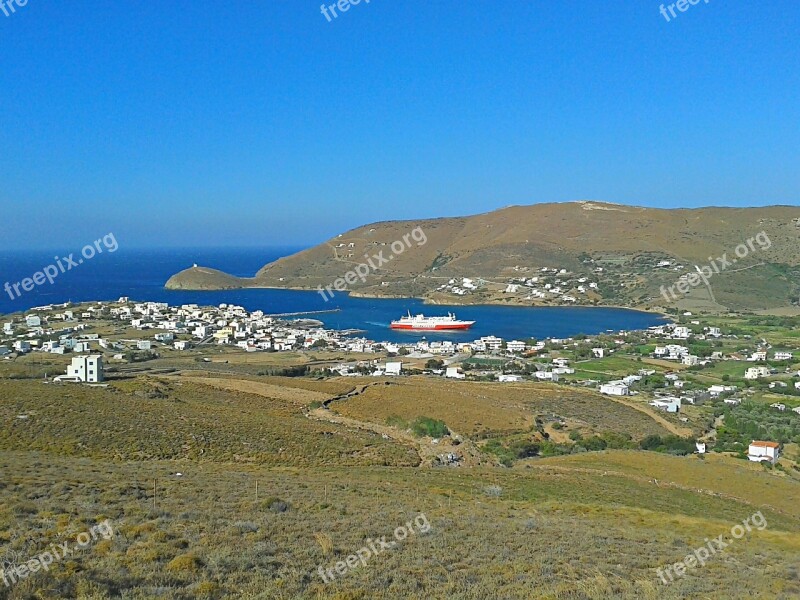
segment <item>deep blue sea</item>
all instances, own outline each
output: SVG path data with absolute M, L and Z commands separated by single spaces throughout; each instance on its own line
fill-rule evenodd
M 59 275 L 52 285 L 47 282 L 13 300 L 5 290 L 0 290 L 0 314 L 23 311 L 32 307 L 69 301 L 114 300 L 126 295 L 133 300 L 167 302 L 171 305 L 194 303 L 202 305 L 235 304 L 269 313 L 311 311 L 341 308 L 340 312 L 313 316 L 330 328 L 366 330 L 365 336 L 375 340 L 402 341 L 422 338 L 467 341 L 486 335 L 494 335 L 508 339 L 533 337 L 538 339 L 644 328 L 665 322 L 660 315 L 623 309 L 571 307 L 431 306 L 414 299 L 361 299 L 338 294 L 327 304 L 317 292 L 259 289 L 199 292 L 165 290 L 163 285 L 171 275 L 196 263 L 240 276 L 251 276 L 266 263 L 299 250 L 299 248 L 195 249 L 162 249 L 132 250 L 120 246 L 113 254 L 106 251 Z M 478 321 L 469 332 L 430 333 L 395 332 L 388 329 L 389 322 L 408 312 L 430 315 L 455 312 L 459 318 Z M 18 282 L 53 263 L 56 256 L 63 257 L 63 252 L 0 253 L 0 285 Z

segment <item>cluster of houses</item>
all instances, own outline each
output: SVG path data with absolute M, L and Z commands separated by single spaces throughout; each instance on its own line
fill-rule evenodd
M 511 294 L 524 293 L 524 300 L 556 300 L 568 303 L 574 303 L 578 301 L 580 296 L 586 296 L 592 291 L 597 292 L 599 286 L 597 282 L 591 281 L 589 276 L 572 273 L 564 268 L 542 267 L 537 274 L 529 277 L 513 277 L 507 285 L 504 293 Z M 602 273 L 603 268 L 596 268 L 595 274 Z
M 451 279 L 445 284 L 438 287 L 438 291 L 443 291 L 451 293 L 455 295 L 462 296 L 466 295 L 478 289 L 484 285 L 483 280 L 478 280 L 478 282 L 471 278 L 463 278 L 459 279 Z
M 680 344 L 670 344 L 662 346 L 656 346 L 653 353 L 654 358 L 675 361 L 687 366 L 704 365 L 721 360 L 728 360 L 755 363 L 771 360 L 777 362 L 786 362 L 794 360 L 794 353 L 787 351 L 775 351 L 769 358 L 769 350 L 762 347 L 747 354 L 743 355 L 736 353 L 725 357 L 721 351 L 713 352 L 710 357 L 703 359 L 691 354 L 689 348 Z M 694 337 L 689 328 L 685 326 L 666 325 L 661 327 L 650 328 L 649 333 L 660 336 L 666 335 L 674 339 L 688 339 Z M 743 379 L 752 381 L 767 378 L 777 373 L 776 369 L 763 365 L 748 367 L 743 365 Z M 706 327 L 704 333 L 696 337 L 701 340 L 722 337 L 720 329 L 715 327 Z M 770 388 L 787 387 L 786 383 L 778 381 L 770 384 Z M 794 384 L 796 389 L 800 389 L 800 380 Z M 767 343 L 763 341 L 763 345 L 768 347 Z
M 148 302 L 110 308 L 111 317 L 130 323 L 130 327 L 137 330 L 157 329 L 162 331 L 154 335 L 154 340 L 166 344 L 170 344 L 177 350 L 187 350 L 196 345 L 225 345 L 237 347 L 246 352 L 267 351 L 285 351 L 329 345 L 346 350 L 365 352 L 375 351 L 372 345 L 362 340 L 350 340 L 340 332 L 325 329 L 310 321 L 290 321 L 267 315 L 261 311 L 250 312 L 241 306 L 221 304 L 217 307 L 200 307 L 194 303 L 173 307 L 165 303 Z M 177 339 L 178 335 L 189 339 Z
M 541 267 L 529 276 L 517 276 L 509 279 L 502 290 L 504 294 L 522 295 L 524 300 L 550 300 L 565 303 L 574 303 L 579 301 L 581 296 L 585 296 L 598 290 L 598 283 L 594 281 L 588 275 L 574 274 L 565 268 L 551 267 Z M 463 296 L 485 286 L 486 282 L 480 279 L 476 280 L 472 278 L 454 278 L 438 287 L 437 291 L 448 293 L 458 296 Z M 534 269 L 518 266 L 513 269 L 518 272 L 528 272 Z M 601 273 L 604 269 L 598 268 L 594 272 Z
M 99 336 L 95 334 L 81 333 L 87 328 L 87 324 L 77 322 L 82 317 L 88 317 L 87 313 L 77 316 L 73 310 L 65 310 L 50 318 L 54 322 L 49 323 L 38 314 L 28 314 L 18 323 L 11 321 L 3 323 L 3 345 L 0 345 L 0 357 L 8 358 L 13 354 L 26 354 L 36 350 L 54 354 L 64 354 L 69 352 L 80 353 L 89 351 L 91 342 L 97 341 Z M 57 323 L 67 323 L 65 327 L 55 329 Z

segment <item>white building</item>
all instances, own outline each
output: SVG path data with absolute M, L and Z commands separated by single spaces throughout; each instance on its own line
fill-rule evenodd
M 749 460 L 756 462 L 768 461 L 773 464 L 777 463 L 780 455 L 780 447 L 778 443 L 769 441 L 754 441 L 749 445 L 748 456 Z
M 657 346 L 654 350 L 654 356 L 660 358 L 664 358 L 672 360 L 680 360 L 684 356 L 689 354 L 688 348 L 679 345 L 672 344 L 665 346 Z
M 778 361 L 791 360 L 793 359 L 793 354 L 790 352 L 776 352 L 774 355 L 774 360 Z
M 616 381 L 600 385 L 600 393 L 603 394 L 617 396 L 625 396 L 629 395 L 630 391 L 628 386 L 620 381 Z
M 192 333 L 193 337 L 199 338 L 200 339 L 204 339 L 211 336 L 214 332 L 214 329 L 210 326 L 202 326 L 202 325 L 195 328 Z
M 41 326 L 41 318 L 36 315 L 29 315 L 25 317 L 26 325 L 28 327 L 37 327 Z
M 682 364 L 689 366 L 693 366 L 697 365 L 699 361 L 699 357 L 695 355 L 687 354 L 682 358 Z
M 400 375 L 402 371 L 402 362 L 387 362 L 385 372 L 386 375 Z
M 678 339 L 688 339 L 690 336 L 690 331 L 688 327 L 684 326 L 676 326 L 673 331 L 672 337 Z
M 504 339 L 493 336 L 485 336 L 473 342 L 473 347 L 481 351 L 491 350 L 495 351 L 500 349 Z
M 723 385 L 712 385 L 707 390 L 712 397 L 716 397 L 724 393 L 731 393 L 737 391 L 737 386 Z
M 537 380 L 559 382 L 559 375 L 552 371 L 538 371 L 533 374 Z
M 459 372 L 458 367 L 447 367 L 445 375 L 446 378 L 465 379 L 465 374 Z
M 521 375 L 507 374 L 499 374 L 498 377 L 498 382 L 519 382 L 523 381 L 523 377 Z
M 526 348 L 526 344 L 522 341 L 514 340 L 507 343 L 507 350 L 511 352 L 523 352 Z
M 649 404 L 654 407 L 669 413 L 676 413 L 680 412 L 681 404 L 681 400 L 676 397 L 670 397 L 653 400 Z
M 771 374 L 767 367 L 760 366 L 762 367 L 756 367 L 748 368 L 745 373 L 744 376 L 745 379 L 752 380 L 758 379 L 763 377 L 767 377 Z
M 12 335 L 14 332 L 13 322 L 7 322 L 5 323 L 4 324 L 3 333 L 6 335 Z
M 102 355 L 81 355 L 73 358 L 70 366 L 68 367 L 66 375 L 63 379 L 73 379 L 77 381 L 92 383 L 102 382 L 104 380 L 103 365 L 103 359 Z M 58 380 L 62 378 L 55 378 Z

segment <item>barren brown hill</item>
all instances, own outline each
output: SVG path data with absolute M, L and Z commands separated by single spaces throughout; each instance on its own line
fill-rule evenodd
M 247 287 L 252 280 L 243 279 L 228 274 L 218 270 L 205 267 L 195 266 L 174 275 L 167 281 L 166 286 L 169 289 L 208 290 L 215 290 L 238 289 L 243 287 Z
M 659 291 L 661 285 L 674 285 L 678 277 L 725 255 L 736 260 L 714 277 L 711 288 L 701 284 L 673 304 L 701 309 L 762 309 L 789 306 L 798 299 L 796 283 L 800 261 L 800 207 L 656 209 L 597 202 L 572 202 L 516 206 L 469 217 L 375 223 L 346 232 L 320 245 L 264 266 L 253 280 L 238 280 L 241 286 L 286 287 L 308 289 L 328 286 L 381 252 L 385 262 L 372 258 L 377 268 L 346 288 L 357 294 L 383 296 L 421 296 L 435 302 L 468 303 L 489 302 L 540 303 L 529 297 L 503 295 L 507 284 L 537 276 L 544 266 L 595 281 L 599 286 L 575 301 L 580 304 L 614 304 L 639 307 L 669 307 Z M 194 269 L 172 279 L 170 286 L 186 287 L 200 280 L 207 290 L 212 282 Z M 466 277 L 478 283 L 478 289 L 463 295 L 452 295 L 442 287 Z M 564 293 L 576 296 L 569 282 L 563 282 Z M 671 267 L 657 266 L 670 260 Z

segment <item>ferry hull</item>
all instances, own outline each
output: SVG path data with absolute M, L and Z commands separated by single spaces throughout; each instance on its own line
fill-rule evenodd
M 461 330 L 469 329 L 474 323 L 452 324 L 442 324 L 430 326 L 415 326 L 410 324 L 392 323 L 390 326 L 391 329 L 400 330 L 427 331 Z

